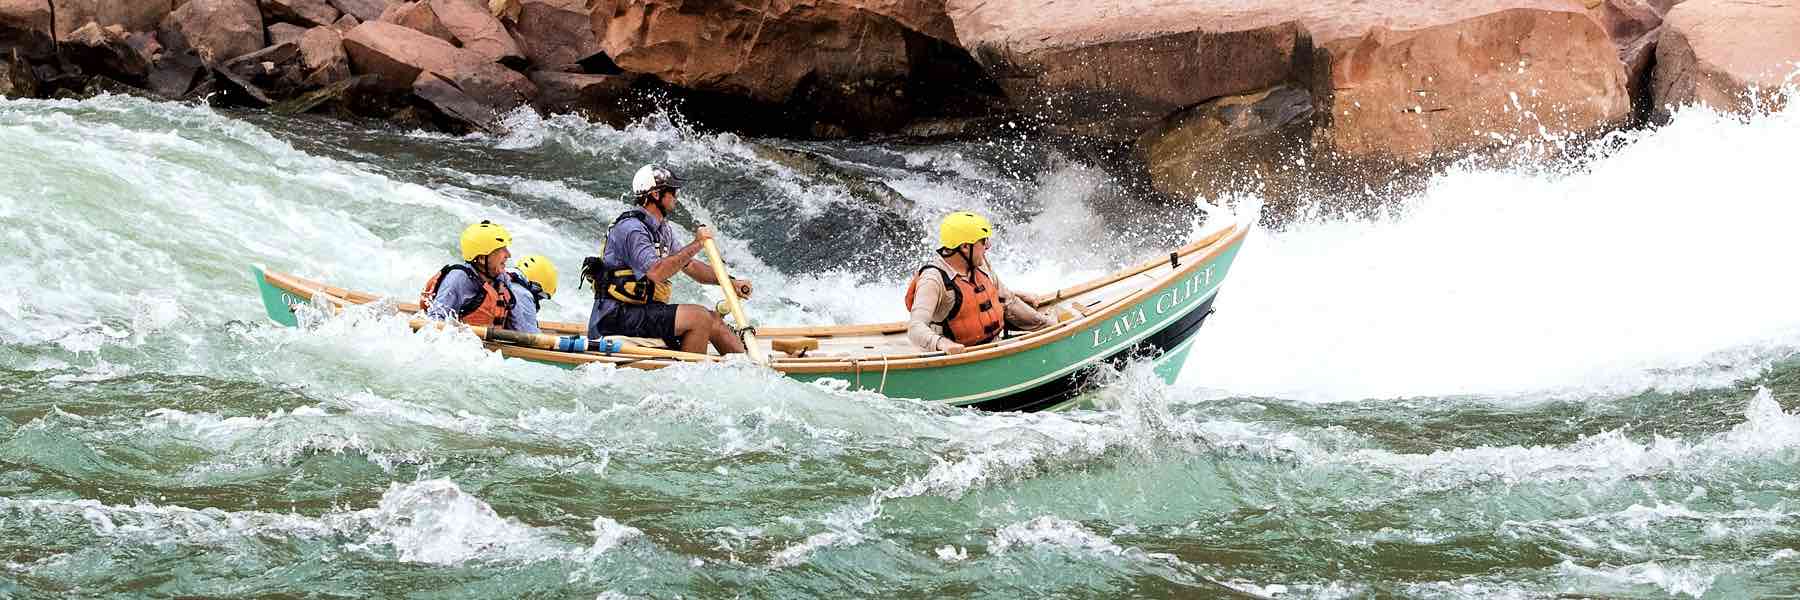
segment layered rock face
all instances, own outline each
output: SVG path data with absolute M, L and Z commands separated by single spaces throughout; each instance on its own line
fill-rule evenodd
M 0 94 L 68 95 L 83 79 L 103 75 L 160 95 L 395 118 L 414 125 L 420 117 L 448 128 L 491 128 L 497 115 L 521 105 L 622 123 L 644 90 L 676 98 L 698 122 L 755 133 L 827 137 L 864 134 L 977 135 L 997 122 L 1084 142 L 1107 156 L 1133 157 L 1157 190 L 1178 197 L 1409 169 L 1524 142 L 1578 139 L 1629 124 L 1649 108 L 1705 102 L 1734 111 L 1769 105 L 1800 61 L 1800 8 L 1786 0 L 1463 0 L 708 0 L 0 0 Z
M 955 34 L 939 0 L 726 0 L 709 4 L 675 0 L 597 0 L 592 9 L 593 30 L 605 52 L 622 70 L 649 75 L 681 88 L 747 99 L 757 103 L 819 113 L 823 119 L 853 130 L 879 130 L 896 128 L 921 108 L 935 85 L 957 86 L 965 82 L 933 79 L 931 73 L 960 66 L 936 64 L 945 61 L 956 62 Z
M 1667 119 L 1674 108 L 1702 102 L 1719 109 L 1735 112 L 1748 112 L 1756 108 L 1778 109 L 1785 96 L 1778 92 L 1785 85 L 1800 85 L 1800 25 L 1800 2 L 1738 2 L 1727 0 L 1689 0 L 1670 10 L 1656 51 L 1653 78 L 1653 113 L 1657 119 Z

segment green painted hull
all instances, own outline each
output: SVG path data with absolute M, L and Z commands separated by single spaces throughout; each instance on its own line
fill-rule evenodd
M 1094 366 L 1104 361 L 1119 363 L 1136 358 L 1152 359 L 1156 374 L 1172 383 L 1183 368 L 1186 356 L 1241 245 L 1241 236 L 1207 257 L 1197 266 L 1185 267 L 1159 288 L 1126 300 L 1130 303 L 1106 311 L 1103 316 L 1071 335 L 1059 335 L 1047 343 L 1020 342 L 1033 347 L 983 360 L 950 361 L 944 358 L 887 361 L 882 356 L 843 361 L 843 366 L 822 373 L 795 362 L 777 360 L 772 367 L 799 381 L 842 380 L 852 389 L 873 391 L 892 397 L 916 398 L 992 410 L 1048 410 L 1073 406 Z M 252 270 L 270 319 L 287 326 L 298 325 L 290 306 L 308 301 L 269 283 L 260 267 Z M 577 366 L 569 361 L 541 360 L 554 364 Z

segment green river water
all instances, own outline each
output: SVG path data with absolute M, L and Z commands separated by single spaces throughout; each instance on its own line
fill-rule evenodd
M 939 214 L 968 207 L 999 224 L 995 259 L 1014 287 L 1039 290 L 1105 272 L 1184 239 L 1200 227 L 1195 209 L 1148 204 L 1119 191 L 1105 171 L 1023 139 L 928 145 L 790 142 L 694 132 L 666 116 L 625 129 L 514 114 L 507 136 L 456 138 L 107 96 L 81 102 L 0 100 L 0 598 L 595 598 L 1800 597 L 1800 285 L 1789 265 L 1800 253 L 1791 157 L 1800 145 L 1800 105 L 1748 120 L 1689 109 L 1665 127 L 1613 137 L 1578 168 L 1452 169 L 1387 213 L 1354 220 L 1307 218 L 1251 236 L 1179 381 L 1167 386 L 1140 363 L 1107 374 L 1091 397 L 1109 410 L 993 415 L 788 380 L 743 363 L 665 369 L 557 368 L 501 358 L 451 331 L 414 334 L 396 317 L 346 316 L 303 330 L 268 324 L 248 273 L 251 263 L 405 299 L 452 254 L 462 225 L 490 218 L 515 233 L 515 255 L 545 253 L 563 268 L 563 291 L 544 316 L 584 321 L 588 305 L 571 275 L 614 215 L 629 174 L 645 161 L 664 162 L 695 180 L 677 224 L 715 223 L 734 268 L 757 281 L 756 318 L 768 324 L 852 323 L 901 319 L 900 294 Z M 709 304 L 717 297 L 689 281 L 676 295 Z M 1253 207 L 1252 193 L 1218 202 Z

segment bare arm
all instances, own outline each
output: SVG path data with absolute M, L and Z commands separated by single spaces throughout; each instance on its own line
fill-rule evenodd
M 679 271 L 686 271 L 692 276 L 691 268 L 694 263 L 693 258 L 703 247 L 698 239 L 668 256 L 658 260 L 651 265 L 646 275 L 650 279 L 659 283 L 666 283 Z

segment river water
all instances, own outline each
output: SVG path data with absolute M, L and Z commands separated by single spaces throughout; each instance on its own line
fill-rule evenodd
M 1092 397 L 1112 410 L 990 415 L 800 383 L 739 363 L 666 369 L 558 368 L 499 358 L 465 335 L 410 332 L 398 318 L 351 314 L 302 331 L 268 324 L 248 272 L 253 264 L 404 298 L 452 254 L 462 226 L 490 218 L 515 233 L 515 255 L 547 253 L 564 271 L 547 319 L 583 321 L 588 307 L 571 274 L 597 242 L 636 166 L 659 161 L 695 179 L 676 222 L 716 224 L 732 267 L 757 281 L 756 319 L 772 325 L 898 320 L 900 293 L 940 214 L 967 207 L 995 217 L 997 263 L 1016 288 L 1043 290 L 1155 254 L 1202 227 L 1193 208 L 1152 205 L 1119 191 L 1106 171 L 1017 137 L 951 144 L 807 143 L 692 132 L 674 112 L 623 129 L 513 114 L 508 135 L 460 138 L 107 96 L 85 101 L 0 101 L 0 535 L 0 598 L 129 597 L 994 597 L 1737 597 L 1791 595 L 1800 583 L 1800 284 L 1789 264 L 1800 252 L 1793 155 L 1800 144 L 1800 104 L 1746 120 L 1693 108 L 1663 127 L 1604 139 L 1578 167 L 1454 168 L 1383 213 L 1351 220 L 1307 218 L 1251 235 L 1180 380 L 1167 386 L 1140 363 L 1107 375 Z M 710 303 L 711 292 L 685 282 L 676 295 Z

